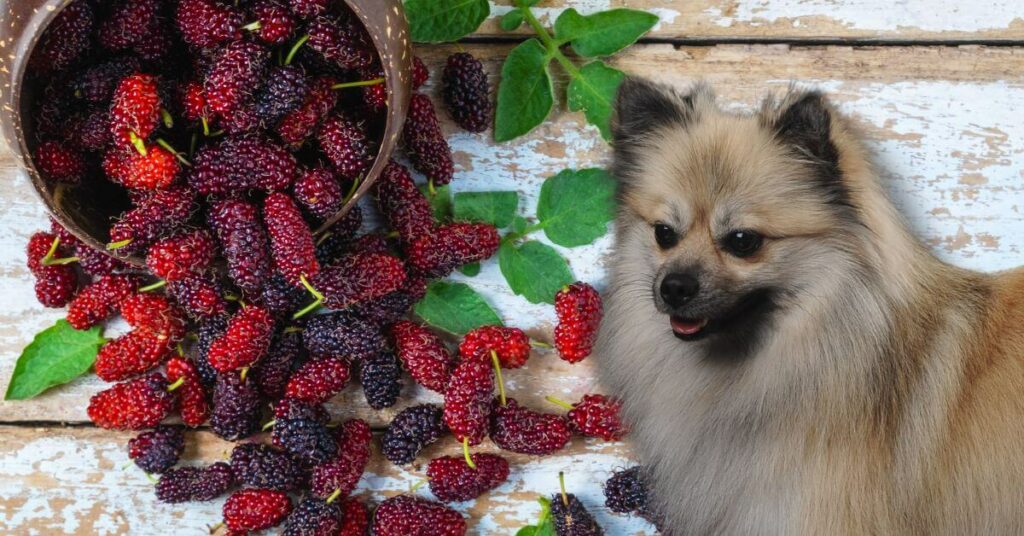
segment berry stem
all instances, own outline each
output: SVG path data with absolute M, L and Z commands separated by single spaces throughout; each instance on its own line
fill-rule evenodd
M 160 111 L 162 121 L 166 128 L 171 129 L 174 125 L 174 121 L 172 116 L 166 108 L 161 108 Z
M 272 428 L 276 424 L 276 420 L 272 420 L 267 423 L 263 425 L 261 429 L 262 431 L 266 431 Z
M 532 347 L 544 349 L 550 349 L 554 347 L 547 342 L 535 340 L 531 340 L 530 343 Z
M 329 495 L 325 501 L 328 505 L 332 503 L 340 497 L 341 493 L 342 490 L 340 488 L 333 491 L 330 496 Z
M 170 152 L 184 165 L 191 168 L 191 163 L 181 155 L 183 154 L 179 152 L 165 140 L 162 138 L 157 138 L 156 143 Z
M 490 353 L 491 360 L 496 374 L 499 390 L 499 399 L 502 407 L 506 406 L 506 398 L 502 374 L 500 361 L 495 350 L 491 350 Z
M 304 329 L 298 326 L 287 326 L 282 332 L 286 334 L 297 333 L 304 331 L 302 330 Z
M 156 478 L 151 474 L 147 472 L 146 474 L 145 472 L 146 477 L 149 481 L 152 484 L 156 484 L 159 480 Z
M 261 30 L 262 26 L 261 22 L 258 20 L 251 23 L 242 26 L 242 30 L 250 31 L 254 31 Z
M 570 410 L 574 409 L 574 406 L 568 403 L 553 396 L 548 396 L 544 399 L 549 402 L 562 407 L 566 409 Z
M 357 192 L 361 182 L 361 177 L 353 181 L 353 183 L 346 195 L 343 201 L 342 205 L 348 204 L 354 197 Z
M 378 78 L 374 79 L 334 84 L 331 89 L 336 90 L 359 87 L 372 86 L 379 85 L 385 82 L 385 78 Z
M 218 531 L 218 530 L 224 526 L 224 522 L 222 521 L 221 521 L 209 527 L 209 534 L 213 534 Z
M 133 131 L 129 133 L 130 141 L 138 153 L 143 156 L 147 156 L 148 152 L 144 141 Z
M 314 288 L 305 275 L 300 275 L 300 281 L 310 294 L 319 301 L 321 301 L 324 299 L 324 295 Z
M 157 282 L 140 288 L 137 290 L 142 293 L 150 292 L 164 287 L 168 284 L 166 280 L 161 280 Z
M 205 137 L 209 137 L 210 136 L 210 132 L 208 119 L 204 116 L 201 117 L 201 122 L 203 129 L 203 133 Z
M 77 262 L 81 259 L 76 256 L 72 257 L 68 257 L 55 259 L 53 258 L 44 258 L 40 263 L 45 266 L 62 265 L 68 265 Z
M 250 370 L 250 367 L 243 367 L 240 372 L 240 380 L 244 383 Z
M 560 471 L 559 474 L 559 480 L 561 495 L 564 506 L 568 507 L 569 503 L 565 487 L 564 476 L 564 472 Z
M 463 451 L 464 457 L 467 463 L 470 468 L 475 470 L 477 468 L 470 454 L 469 446 L 468 441 L 468 437 L 464 437 L 462 444 Z
M 324 299 L 323 294 L 316 290 L 307 279 L 305 275 L 300 276 L 301 283 L 306 289 L 315 299 L 315 300 L 304 308 L 293 315 L 293 319 L 299 319 L 320 307 Z
M 286 57 L 284 63 L 285 66 L 290 65 L 292 62 L 299 49 L 309 40 L 310 36 L 307 34 L 300 38 L 292 47 Z
M 409 495 L 413 494 L 423 486 L 429 483 L 429 479 L 422 479 L 414 485 L 409 486 Z
M 433 197 L 437 195 L 437 191 L 435 187 L 434 182 L 432 178 L 431 177 L 428 181 L 427 185 L 428 187 L 428 191 L 431 197 Z
M 172 392 L 182 386 L 185 382 L 185 377 L 181 377 L 176 381 L 169 386 L 168 386 L 167 390 L 168 392 Z
M 333 233 L 329 231 L 325 231 L 324 234 L 319 237 L 316 243 L 317 246 L 319 246 L 328 239 L 333 236 Z
M 121 241 L 110 243 L 105 246 L 108 251 L 114 251 L 120 249 L 129 245 L 134 239 L 126 239 Z

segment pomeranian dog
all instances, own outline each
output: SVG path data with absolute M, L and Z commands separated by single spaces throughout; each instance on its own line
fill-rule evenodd
M 895 534 L 1024 534 L 1024 270 L 987 275 L 941 263 L 914 237 L 888 199 L 850 126 L 820 93 L 792 90 L 782 99 L 769 99 L 756 114 L 735 114 L 719 109 L 709 88 L 700 85 L 686 94 L 635 78 L 624 82 L 616 107 L 613 171 L 620 183 L 620 208 L 604 321 L 596 351 L 602 382 L 624 401 L 624 411 L 666 535 L 733 534 Z

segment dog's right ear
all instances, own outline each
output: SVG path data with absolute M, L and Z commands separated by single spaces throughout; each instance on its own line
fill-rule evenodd
M 614 158 L 612 168 L 612 174 L 619 179 L 620 193 L 628 189 L 629 185 L 639 178 L 645 153 L 649 151 L 649 135 L 661 127 L 679 126 L 684 128 L 696 119 L 694 96 L 700 93 L 699 89 L 689 95 L 681 95 L 669 88 L 640 78 L 628 77 L 621 84 L 616 101 L 612 122 Z
M 614 143 L 618 145 L 631 142 L 663 126 L 674 125 L 684 126 L 693 120 L 694 112 L 693 95 L 681 95 L 666 87 L 638 77 L 627 77 L 621 84 L 616 101 L 612 124 Z

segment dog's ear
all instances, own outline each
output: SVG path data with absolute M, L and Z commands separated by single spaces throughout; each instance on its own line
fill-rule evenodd
M 814 91 L 791 91 L 779 105 L 769 104 L 762 113 L 762 120 L 784 146 L 791 148 L 800 158 L 804 159 L 814 167 L 819 180 L 826 189 L 830 200 L 844 202 L 846 198 L 839 161 L 840 153 L 832 137 L 832 132 L 835 122 L 831 105 L 821 93 Z
M 613 139 L 616 145 L 631 142 L 661 127 L 673 124 L 685 126 L 694 118 L 693 95 L 682 96 L 668 88 L 638 77 L 627 77 L 620 86 L 616 100 L 612 122 Z
M 682 95 L 664 86 L 639 78 L 629 77 L 621 84 L 615 105 L 612 123 L 614 158 L 612 172 L 620 181 L 620 191 L 624 191 L 639 171 L 644 154 L 651 149 L 651 134 L 661 127 L 675 126 L 685 128 L 697 119 L 695 98 L 705 94 L 713 99 L 709 90 L 700 85 L 690 95 Z

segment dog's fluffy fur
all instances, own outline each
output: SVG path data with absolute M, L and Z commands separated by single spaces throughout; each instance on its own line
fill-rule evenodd
M 909 231 L 887 197 L 851 129 L 820 93 L 795 91 L 749 115 L 723 112 L 709 89 L 700 85 L 687 94 L 632 78 L 624 83 L 616 108 L 614 173 L 621 182 L 621 204 L 604 321 L 596 352 L 603 383 L 624 401 L 635 448 L 649 475 L 666 534 L 1024 534 L 1024 271 L 982 275 L 937 260 Z M 658 295 L 664 275 L 682 271 L 697 274 L 701 291 L 689 304 L 674 308 Z M 740 228 L 765 235 L 763 247 L 744 259 L 722 250 L 720 237 Z M 709 318 L 708 333 L 697 340 L 679 340 L 669 322 L 672 317 Z M 663 223 L 679 234 L 675 247 L 659 248 L 652 226 Z

